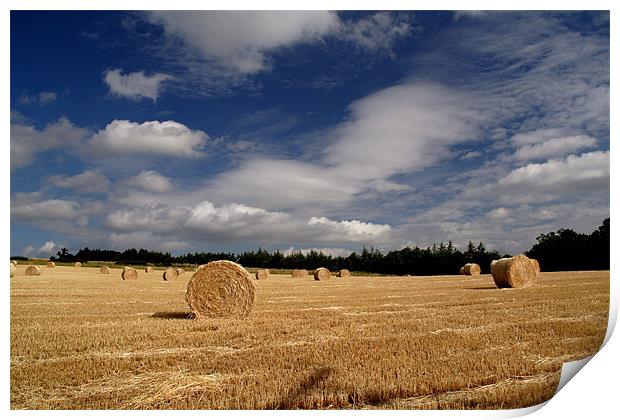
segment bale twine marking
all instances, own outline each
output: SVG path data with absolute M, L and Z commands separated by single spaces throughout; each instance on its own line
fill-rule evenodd
M 153 267 L 149 266 L 146 266 L 145 269 L 145 273 L 152 273 L 153 271 Z
M 27 267 L 25 271 L 25 275 L 30 276 L 37 276 L 41 275 L 42 271 L 41 267 L 37 265 L 31 265 Z
M 463 269 L 465 275 L 470 275 L 475 276 L 480 275 L 481 271 L 480 267 L 478 264 L 474 263 L 467 263 L 463 268 Z
M 530 259 L 534 266 L 537 273 L 541 272 L 540 265 L 537 259 Z
M 81 263 L 79 262 L 75 262 L 74 265 L 74 267 L 78 268 L 81 267 Z
M 100 267 L 100 274 L 110 274 L 111 272 L 110 268 L 109 267 L 104 265 Z
M 344 278 L 352 277 L 351 276 L 351 272 L 347 269 L 342 269 L 337 273 L 337 277 Z
M 291 276 L 295 278 L 298 278 L 305 277 L 308 275 L 308 271 L 304 269 L 295 269 L 291 271 Z
M 16 269 L 15 265 L 11 262 L 10 265 L 10 277 L 14 277 Z
M 491 262 L 491 272 L 495 283 L 498 288 L 518 288 L 527 287 L 535 283 L 537 274 L 535 266 L 529 258 L 524 255 L 518 255 L 511 258 L 504 258 Z
M 172 268 L 167 268 L 163 273 L 163 280 L 166 281 L 172 281 L 176 280 L 178 276 L 178 272 L 176 269 Z
M 50 261 L 49 260 L 46 264 L 46 267 L 51 268 L 55 268 L 55 266 L 56 266 L 54 262 Z
M 186 291 L 186 300 L 193 313 L 198 317 L 247 317 L 253 306 L 255 298 L 255 285 L 249 273 L 240 265 L 231 261 L 220 260 L 211 262 L 198 268 L 189 281 Z
M 258 280 L 265 280 L 267 279 L 269 275 L 269 271 L 264 269 L 259 269 L 255 274 L 255 278 Z
M 122 279 L 125 280 L 136 280 L 138 277 L 138 271 L 131 267 L 124 267 L 122 273 Z
M 325 268 L 322 267 L 317 269 L 314 272 L 314 279 L 318 281 L 322 281 L 327 280 L 331 277 L 331 274 L 329 270 Z

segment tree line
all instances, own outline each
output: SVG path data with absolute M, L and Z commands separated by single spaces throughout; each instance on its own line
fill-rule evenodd
M 121 252 L 112 250 L 90 249 L 86 247 L 72 255 L 65 247 L 51 260 L 63 262 L 82 261 L 112 261 L 122 265 L 142 265 L 149 264 L 165 266 L 176 264 L 188 264 L 197 265 L 223 259 L 235 261 L 247 267 L 277 268 L 282 269 L 304 268 L 310 270 L 323 266 L 333 271 L 346 268 L 352 271 L 399 275 L 437 275 L 458 273 L 460 267 L 469 262 L 475 262 L 480 265 L 483 273 L 488 273 L 491 261 L 508 255 L 501 255 L 495 250 L 488 251 L 482 241 L 476 245 L 470 241 L 464 251 L 457 249 L 450 240 L 449 242 L 425 248 L 413 246 L 384 253 L 374 248 L 364 248 L 359 252 L 353 252 L 347 256 L 332 256 L 313 250 L 307 253 L 297 252 L 285 254 L 280 251 L 270 252 L 261 248 L 257 250 L 238 253 L 208 252 L 196 252 L 173 256 L 169 253 L 132 248 Z M 544 271 L 586 270 L 609 269 L 610 255 L 610 219 L 606 218 L 600 227 L 589 235 L 578 233 L 570 229 L 563 229 L 538 236 L 536 245 L 524 253 L 531 258 L 536 258 Z

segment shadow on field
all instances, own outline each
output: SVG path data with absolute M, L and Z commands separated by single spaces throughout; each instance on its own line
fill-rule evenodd
M 314 371 L 306 380 L 299 384 L 296 388 L 289 391 L 286 394 L 279 402 L 267 406 L 266 409 L 292 409 L 297 408 L 298 401 L 305 395 L 316 388 L 332 374 L 333 370 L 331 367 L 321 367 L 314 370 Z
M 161 312 L 157 312 L 153 313 L 150 317 L 154 318 L 167 319 L 194 319 L 194 314 L 190 312 L 184 311 L 165 311 Z

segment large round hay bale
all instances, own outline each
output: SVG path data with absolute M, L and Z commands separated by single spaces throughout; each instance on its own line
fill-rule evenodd
M 178 271 L 174 268 L 167 268 L 163 273 L 163 280 L 166 281 L 173 281 L 177 279 L 178 275 Z
M 193 313 L 198 317 L 246 317 L 250 312 L 253 306 L 255 298 L 255 285 L 249 273 L 239 264 L 225 260 L 211 262 L 198 268 L 189 281 L 186 291 L 186 300 Z
M 81 267 L 81 263 L 79 262 L 75 262 L 74 265 L 74 267 L 78 268 Z
M 464 266 L 459 269 L 459 274 L 462 275 L 464 274 Z
M 11 260 L 11 263 L 15 265 L 16 267 L 18 264 L 19 263 L 15 260 Z
M 42 271 L 41 267 L 37 265 L 31 265 L 25 268 L 25 275 L 30 276 L 37 276 L 41 275 Z
M 351 276 L 351 272 L 347 269 L 340 269 L 336 276 L 342 278 L 347 278 Z
M 182 268 L 177 268 L 176 267 L 177 275 L 181 276 L 180 275 L 184 274 L 185 270 Z
M 14 277 L 16 269 L 15 265 L 11 262 L 10 265 L 10 277 Z
M 537 259 L 530 259 L 534 266 L 537 273 L 541 272 L 540 265 Z
M 49 260 L 46 264 L 46 267 L 51 268 L 55 268 L 55 266 L 56 266 L 54 262 L 50 261 Z
M 304 269 L 295 269 L 291 271 L 291 276 L 295 278 L 298 278 L 305 277 L 308 275 L 308 271 Z
M 104 265 L 100 267 L 100 274 L 110 274 L 111 272 L 110 268 L 109 267 Z
M 123 268 L 122 275 L 122 279 L 125 280 L 135 280 L 138 278 L 138 274 L 137 270 L 131 267 L 125 267 Z
M 314 279 L 318 281 L 322 281 L 327 280 L 331 277 L 331 274 L 329 270 L 325 268 L 322 267 L 317 269 L 314 272 Z
M 258 280 L 265 280 L 267 279 L 269 275 L 269 271 L 265 269 L 259 269 L 255 274 L 255 278 Z
M 537 273 L 534 265 L 530 259 L 524 255 L 518 255 L 511 258 L 502 258 L 491 263 L 491 271 L 495 284 L 500 288 L 517 288 L 526 287 L 532 285 L 536 280 Z
M 480 267 L 478 264 L 474 263 L 467 263 L 463 268 L 463 273 L 466 275 L 470 275 L 475 276 L 480 275 L 481 271 Z
M 149 266 L 146 266 L 145 269 L 145 273 L 152 273 L 153 271 L 153 267 Z

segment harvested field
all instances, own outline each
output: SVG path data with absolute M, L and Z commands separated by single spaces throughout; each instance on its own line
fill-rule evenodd
M 257 283 L 255 306 L 247 319 L 190 319 L 185 297 L 186 280 L 169 282 L 142 275 L 132 281 L 122 281 L 119 268 L 111 268 L 112 275 L 99 274 L 99 268 L 58 266 L 37 277 L 24 276 L 25 265 L 19 265 L 11 282 L 11 343 L 10 402 L 12 409 L 98 409 L 121 408 L 210 409 L 235 408 L 515 408 L 537 404 L 551 398 L 556 388 L 562 361 L 577 360 L 597 351 L 605 335 L 609 302 L 609 271 L 540 273 L 538 283 L 525 289 L 497 289 L 491 276 L 357 277 L 348 281 L 318 281 L 276 273 Z

